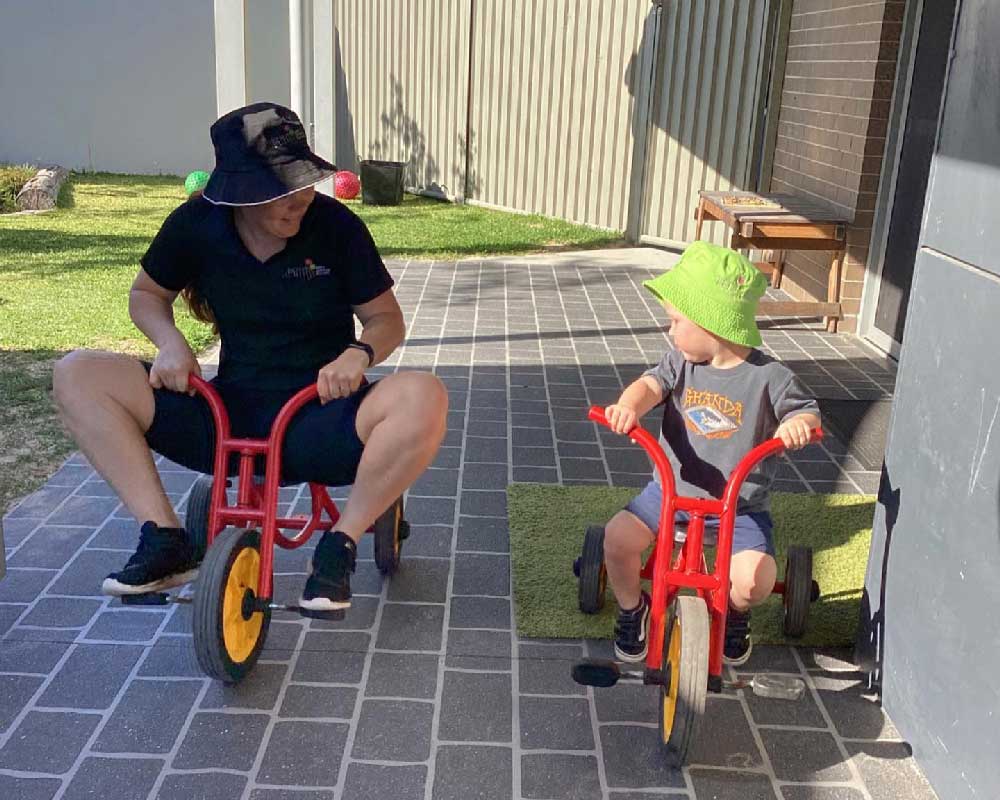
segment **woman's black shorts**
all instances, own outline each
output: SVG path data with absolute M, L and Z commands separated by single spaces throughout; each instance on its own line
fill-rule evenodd
M 374 384 L 365 384 L 354 395 L 321 405 L 316 401 L 306 404 L 294 417 L 287 428 L 282 455 L 282 483 L 315 482 L 330 486 L 350 485 L 354 480 L 364 446 L 356 432 L 355 420 L 362 400 Z M 213 472 L 215 437 L 214 422 L 208 404 L 203 398 L 163 389 L 154 389 L 155 410 L 153 422 L 146 434 L 146 440 L 153 450 L 190 469 L 209 474 Z M 232 436 L 244 438 L 267 438 L 273 421 L 284 404 L 295 392 L 236 388 L 211 381 L 222 397 L 229 416 Z M 230 474 L 235 474 L 239 462 L 234 457 L 230 463 Z M 257 471 L 263 473 L 263 459 L 259 459 Z M 144 363 L 147 373 L 151 365 Z

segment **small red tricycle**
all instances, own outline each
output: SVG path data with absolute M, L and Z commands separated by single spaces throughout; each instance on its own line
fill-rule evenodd
M 626 678 L 660 686 L 659 733 L 669 762 L 676 767 L 684 764 L 704 711 L 708 691 L 721 692 L 724 638 L 729 601 L 729 578 L 733 530 L 741 484 L 759 461 L 785 450 L 781 439 L 774 438 L 752 449 L 735 468 L 720 500 L 677 496 L 671 463 L 655 438 L 639 425 L 626 434 L 649 454 L 664 490 L 655 545 L 641 572 L 641 578 L 652 579 L 648 653 L 643 673 L 623 673 L 615 661 L 586 659 L 573 666 L 572 676 L 579 683 L 604 688 Z M 789 547 L 783 581 L 776 583 L 772 592 L 783 595 L 784 633 L 792 638 L 803 635 L 811 602 L 819 597 L 819 588 L 812 578 L 812 550 L 801 547 Z M 586 613 L 596 613 L 603 607 L 607 582 L 603 547 L 604 527 L 591 525 L 586 531 L 582 553 L 573 566 L 578 579 L 579 608 Z M 720 518 L 714 571 L 708 571 L 704 548 L 713 544 L 705 540 L 705 517 Z M 591 407 L 588 418 L 608 426 L 603 408 Z M 687 512 L 689 519 L 685 529 L 675 529 L 674 520 L 677 511 Z M 814 442 L 822 438 L 822 431 L 816 428 L 811 436 Z M 675 560 L 673 553 L 675 537 L 680 546 Z M 693 590 L 695 595 L 679 595 L 681 589 Z
M 274 546 L 290 549 L 303 545 L 314 532 L 332 530 L 340 514 L 324 485 L 310 482 L 311 515 L 277 516 L 281 468 L 281 448 L 287 427 L 296 413 L 319 395 L 315 384 L 305 387 L 288 400 L 277 415 L 267 439 L 231 438 L 229 419 L 220 395 L 210 383 L 192 374 L 189 384 L 207 401 L 213 415 L 216 432 L 214 475 L 199 477 L 189 493 L 185 527 L 201 565 L 193 599 L 181 596 L 169 597 L 164 593 L 122 599 L 130 603 L 193 602 L 193 639 L 198 662 L 207 675 L 227 683 L 237 683 L 251 671 L 265 643 L 272 610 L 300 611 L 299 607 L 272 602 Z M 398 566 L 402 542 L 410 530 L 403 516 L 403 500 L 401 496 L 377 519 L 372 528 L 376 566 L 385 576 L 393 573 Z M 230 483 L 227 467 L 233 452 L 240 456 L 234 504 L 230 504 L 226 490 Z M 254 479 L 254 460 L 259 457 L 266 459 L 263 482 Z M 309 615 L 341 620 L 344 611 Z

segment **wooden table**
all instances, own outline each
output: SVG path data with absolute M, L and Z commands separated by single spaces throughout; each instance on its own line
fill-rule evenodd
M 841 316 L 840 291 L 841 274 L 846 248 L 847 221 L 830 208 L 805 198 L 786 194 L 761 194 L 750 192 L 712 192 L 701 190 L 695 216 L 697 223 L 695 239 L 701 239 L 702 226 L 705 221 L 723 221 L 732 231 L 729 245 L 733 250 L 753 249 L 771 252 L 770 261 L 755 262 L 755 266 L 771 275 L 771 286 L 780 287 L 784 263 L 784 251 L 795 250 L 832 251 L 833 255 L 829 276 L 826 301 L 760 301 L 758 316 L 823 316 L 828 331 L 834 331 Z

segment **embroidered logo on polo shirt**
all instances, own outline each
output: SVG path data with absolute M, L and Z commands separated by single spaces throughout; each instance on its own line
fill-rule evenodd
M 331 271 L 328 267 L 315 264 L 310 258 L 306 258 L 303 266 L 295 267 L 288 267 L 284 273 L 283 277 L 287 279 L 302 279 L 311 280 L 318 277 L 330 275 Z

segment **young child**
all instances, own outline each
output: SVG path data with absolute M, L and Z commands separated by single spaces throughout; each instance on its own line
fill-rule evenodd
M 767 287 L 763 275 L 740 253 L 702 241 L 689 245 L 674 268 L 643 284 L 662 302 L 670 321 L 670 336 L 674 345 L 657 366 L 626 387 L 617 402 L 606 409 L 607 419 L 617 433 L 627 433 L 646 412 L 665 401 L 660 441 L 671 462 L 679 495 L 720 497 L 734 467 L 755 445 L 778 436 L 790 450 L 808 444 L 811 430 L 820 425 L 818 406 L 787 367 L 754 349 L 762 343 L 755 321 L 756 303 Z M 778 466 L 775 459 L 768 459 L 751 472 L 741 489 L 734 530 L 730 598 L 724 655 L 730 665 L 744 664 L 752 652 L 749 631 L 750 608 L 770 595 L 776 576 L 768 493 Z M 656 475 L 653 481 L 606 525 L 604 546 L 607 574 L 620 608 L 615 634 L 615 654 L 621 661 L 636 662 L 646 658 L 650 599 L 640 586 L 641 557 L 658 527 L 662 491 Z M 718 528 L 718 519 L 709 519 L 705 526 Z

